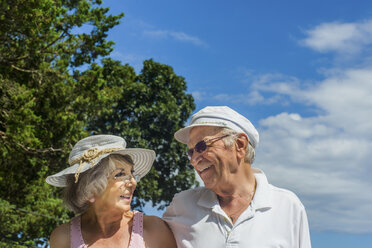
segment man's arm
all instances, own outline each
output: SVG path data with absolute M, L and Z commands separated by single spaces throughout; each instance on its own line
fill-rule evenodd
M 164 221 L 158 217 L 154 216 L 148 216 L 144 215 L 144 238 L 146 245 L 146 247 L 153 248 L 176 248 L 177 246 L 172 231 Z
M 299 233 L 299 248 L 311 248 L 310 234 L 309 230 L 309 226 L 307 217 L 306 213 L 305 208 L 303 208 L 300 213 Z

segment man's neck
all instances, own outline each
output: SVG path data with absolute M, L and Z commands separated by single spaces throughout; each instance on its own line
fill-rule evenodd
M 219 203 L 224 212 L 229 216 L 234 224 L 236 220 L 241 214 L 250 204 L 253 198 L 256 188 L 256 180 L 254 176 L 253 172 L 251 173 L 245 173 L 239 177 L 236 178 L 231 184 L 227 185 L 221 185 L 218 190 L 214 191 L 217 195 Z

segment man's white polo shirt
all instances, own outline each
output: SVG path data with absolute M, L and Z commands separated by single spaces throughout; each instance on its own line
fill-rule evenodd
M 243 247 L 256 248 L 276 247 L 291 248 L 311 248 L 307 217 L 304 207 L 295 194 L 287 190 L 278 188 L 269 184 L 266 177 L 263 172 L 257 169 L 254 169 L 257 184 L 255 194 L 250 206 L 240 215 L 235 224 L 232 223 L 226 214 L 221 208 L 218 202 L 216 194 L 212 191 L 204 187 L 197 188 L 184 191 L 175 195 L 171 203 L 164 214 L 163 219 L 168 223 L 172 230 L 176 239 L 178 247 L 197 248 Z

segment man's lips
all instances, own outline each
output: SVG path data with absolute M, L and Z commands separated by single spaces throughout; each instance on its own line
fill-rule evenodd
M 212 165 L 210 165 L 208 166 L 203 168 L 199 170 L 199 173 L 202 173 L 208 169 L 212 167 Z

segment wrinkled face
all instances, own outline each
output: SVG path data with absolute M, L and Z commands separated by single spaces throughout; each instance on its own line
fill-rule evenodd
M 233 174 L 236 170 L 237 165 L 235 153 L 233 147 L 226 147 L 222 139 L 215 139 L 212 143 L 208 145 L 205 151 L 199 153 L 195 149 L 190 160 L 191 163 L 203 181 L 206 187 L 216 192 L 216 190 L 221 184 L 228 183 L 234 180 Z M 202 140 L 207 140 L 222 136 L 222 134 L 218 132 L 218 128 L 206 126 L 202 126 L 200 127 L 195 127 L 190 131 L 189 142 L 188 144 L 189 148 L 194 148 L 196 144 Z
M 108 183 L 106 188 L 100 197 L 96 197 L 96 203 L 102 205 L 108 209 L 116 209 L 120 211 L 130 211 L 130 204 L 132 200 L 133 194 L 136 187 L 137 183 L 134 178 L 133 173 L 133 166 L 129 163 L 124 160 L 120 162 L 115 161 L 115 169 L 110 175 L 108 179 Z

